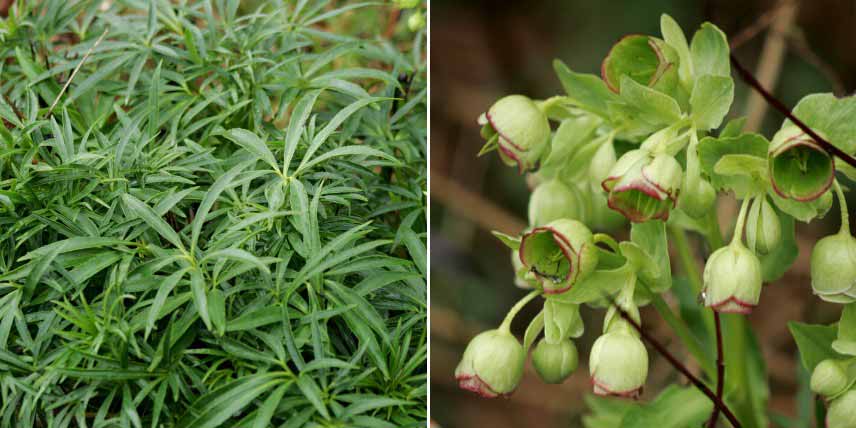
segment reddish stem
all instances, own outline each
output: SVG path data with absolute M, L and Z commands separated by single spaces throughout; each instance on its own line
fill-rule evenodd
M 724 376 L 725 372 L 724 368 L 723 347 L 720 316 L 719 311 L 713 311 L 714 316 L 716 337 L 717 353 L 717 384 L 716 395 L 721 402 L 723 396 L 724 382 Z M 719 408 L 715 406 L 713 410 L 708 424 L 708 428 L 715 428 L 719 413 Z

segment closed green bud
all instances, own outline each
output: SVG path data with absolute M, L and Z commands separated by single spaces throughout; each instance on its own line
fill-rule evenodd
M 479 124 L 483 126 L 481 135 L 490 142 L 495 139 L 502 160 L 510 166 L 517 166 L 521 173 L 536 169 L 541 158 L 549 147 L 551 131 L 547 117 L 530 98 L 520 95 L 511 95 L 502 98 L 492 105 L 490 109 L 479 118 Z
M 591 350 L 589 366 L 594 393 L 598 395 L 637 398 L 640 394 L 647 377 L 648 367 L 648 356 L 646 348 L 639 338 L 623 330 L 615 330 L 598 337 Z
M 703 291 L 705 305 L 719 312 L 749 314 L 758 303 L 762 287 L 762 277 L 760 261 L 755 254 L 750 251 L 739 241 L 734 242 L 717 250 L 710 256 L 706 263 L 703 275 L 704 286 Z
M 669 154 L 659 154 L 655 156 L 643 148 L 625 153 L 617 162 L 608 176 L 602 183 L 602 187 L 608 194 L 608 206 L 621 213 L 633 222 L 643 222 L 655 219 L 667 220 L 670 211 L 675 205 L 682 185 L 682 170 L 680 164 Z
M 815 368 L 811 376 L 810 385 L 812 391 L 826 397 L 831 397 L 839 394 L 845 390 L 849 385 L 846 362 L 831 359 L 827 359 L 818 364 Z
M 710 182 L 699 176 L 693 178 L 687 175 L 684 180 L 683 188 L 678 200 L 678 207 L 693 218 L 700 218 L 708 214 L 713 207 L 716 197 L 716 191 Z
M 833 400 L 830 404 L 827 412 L 826 423 L 827 428 L 856 428 L 856 388 L 847 392 L 841 396 Z
M 846 304 L 856 302 L 856 240 L 845 228 L 839 233 L 825 237 L 816 243 L 812 251 L 810 265 L 811 281 L 813 292 L 822 299 L 830 302 Z
M 562 293 L 568 290 L 579 281 L 589 276 L 594 270 L 598 262 L 598 253 L 593 241 L 593 236 L 590 230 L 581 222 L 568 219 L 561 219 L 531 229 L 522 236 L 518 252 L 523 265 L 534 274 L 546 294 Z
M 775 192 L 782 197 L 804 202 L 815 200 L 825 193 L 831 186 L 834 178 L 835 170 L 833 159 L 819 144 L 794 125 L 787 125 L 776 134 L 770 144 L 768 154 L 771 183 Z
M 778 217 L 774 209 L 763 195 L 754 201 L 748 213 L 746 228 L 746 240 L 749 248 L 760 254 L 766 254 L 770 252 L 781 243 L 781 225 Z
M 566 339 L 554 344 L 549 343 L 545 340 L 539 341 L 534 350 L 532 356 L 533 365 L 540 378 L 546 383 L 553 384 L 557 384 L 561 383 L 565 380 L 575 371 L 578 366 L 578 353 L 573 341 Z
M 586 222 L 586 205 L 579 190 L 567 185 L 556 179 L 551 179 L 537 186 L 530 197 L 528 211 L 530 224 L 534 226 L 540 226 L 562 218 L 578 220 L 582 222 Z
M 516 338 L 507 331 L 497 330 L 490 330 L 479 334 L 470 341 L 455 371 L 455 377 L 462 389 L 469 390 L 487 398 L 510 395 L 517 387 L 522 377 L 526 355 L 523 347 Z

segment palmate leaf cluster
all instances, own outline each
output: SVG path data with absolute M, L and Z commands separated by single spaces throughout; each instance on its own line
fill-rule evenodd
M 425 36 L 399 24 L 392 41 L 382 36 L 391 4 L 304 0 L 256 2 L 225 1 L 44 1 L 17 2 L 0 26 L 0 421 L 2 427 L 417 426 L 426 421 L 426 284 L 425 277 L 426 95 Z

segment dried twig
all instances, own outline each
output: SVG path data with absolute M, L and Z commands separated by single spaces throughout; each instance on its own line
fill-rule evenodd
M 96 41 L 89 49 L 75 68 L 69 78 L 65 83 L 60 92 L 56 97 L 49 109 L 46 116 L 50 116 L 52 112 L 62 96 L 65 92 L 79 70 L 94 50 L 101 42 L 108 33 L 109 28 L 105 28 L 104 32 L 99 37 Z

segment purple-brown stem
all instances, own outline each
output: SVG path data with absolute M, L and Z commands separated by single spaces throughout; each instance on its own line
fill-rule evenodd
M 677 370 L 687 378 L 692 384 L 709 398 L 713 403 L 715 408 L 718 408 L 725 416 L 734 428 L 742 428 L 742 426 L 734 414 L 720 398 L 697 377 L 691 373 L 687 367 L 674 356 L 660 343 L 641 328 L 641 325 L 634 320 L 617 304 L 612 296 L 606 295 L 612 306 L 614 306 L 621 317 L 638 331 L 641 337 L 647 342 L 659 353 Z
M 722 401 L 724 385 L 724 376 L 725 372 L 724 368 L 723 347 L 720 316 L 719 311 L 713 311 L 714 316 L 716 337 L 717 353 L 717 375 L 716 396 Z M 719 414 L 719 408 L 715 405 L 708 423 L 708 428 L 715 428 Z
M 817 142 L 826 152 L 832 156 L 836 156 L 855 168 L 856 168 L 856 159 L 849 155 L 820 136 L 799 119 L 794 116 L 790 109 L 777 99 L 761 85 L 751 72 L 741 65 L 733 53 L 729 55 L 731 62 L 742 79 L 750 86 L 760 93 L 761 96 L 773 107 L 784 115 L 804 132 Z

